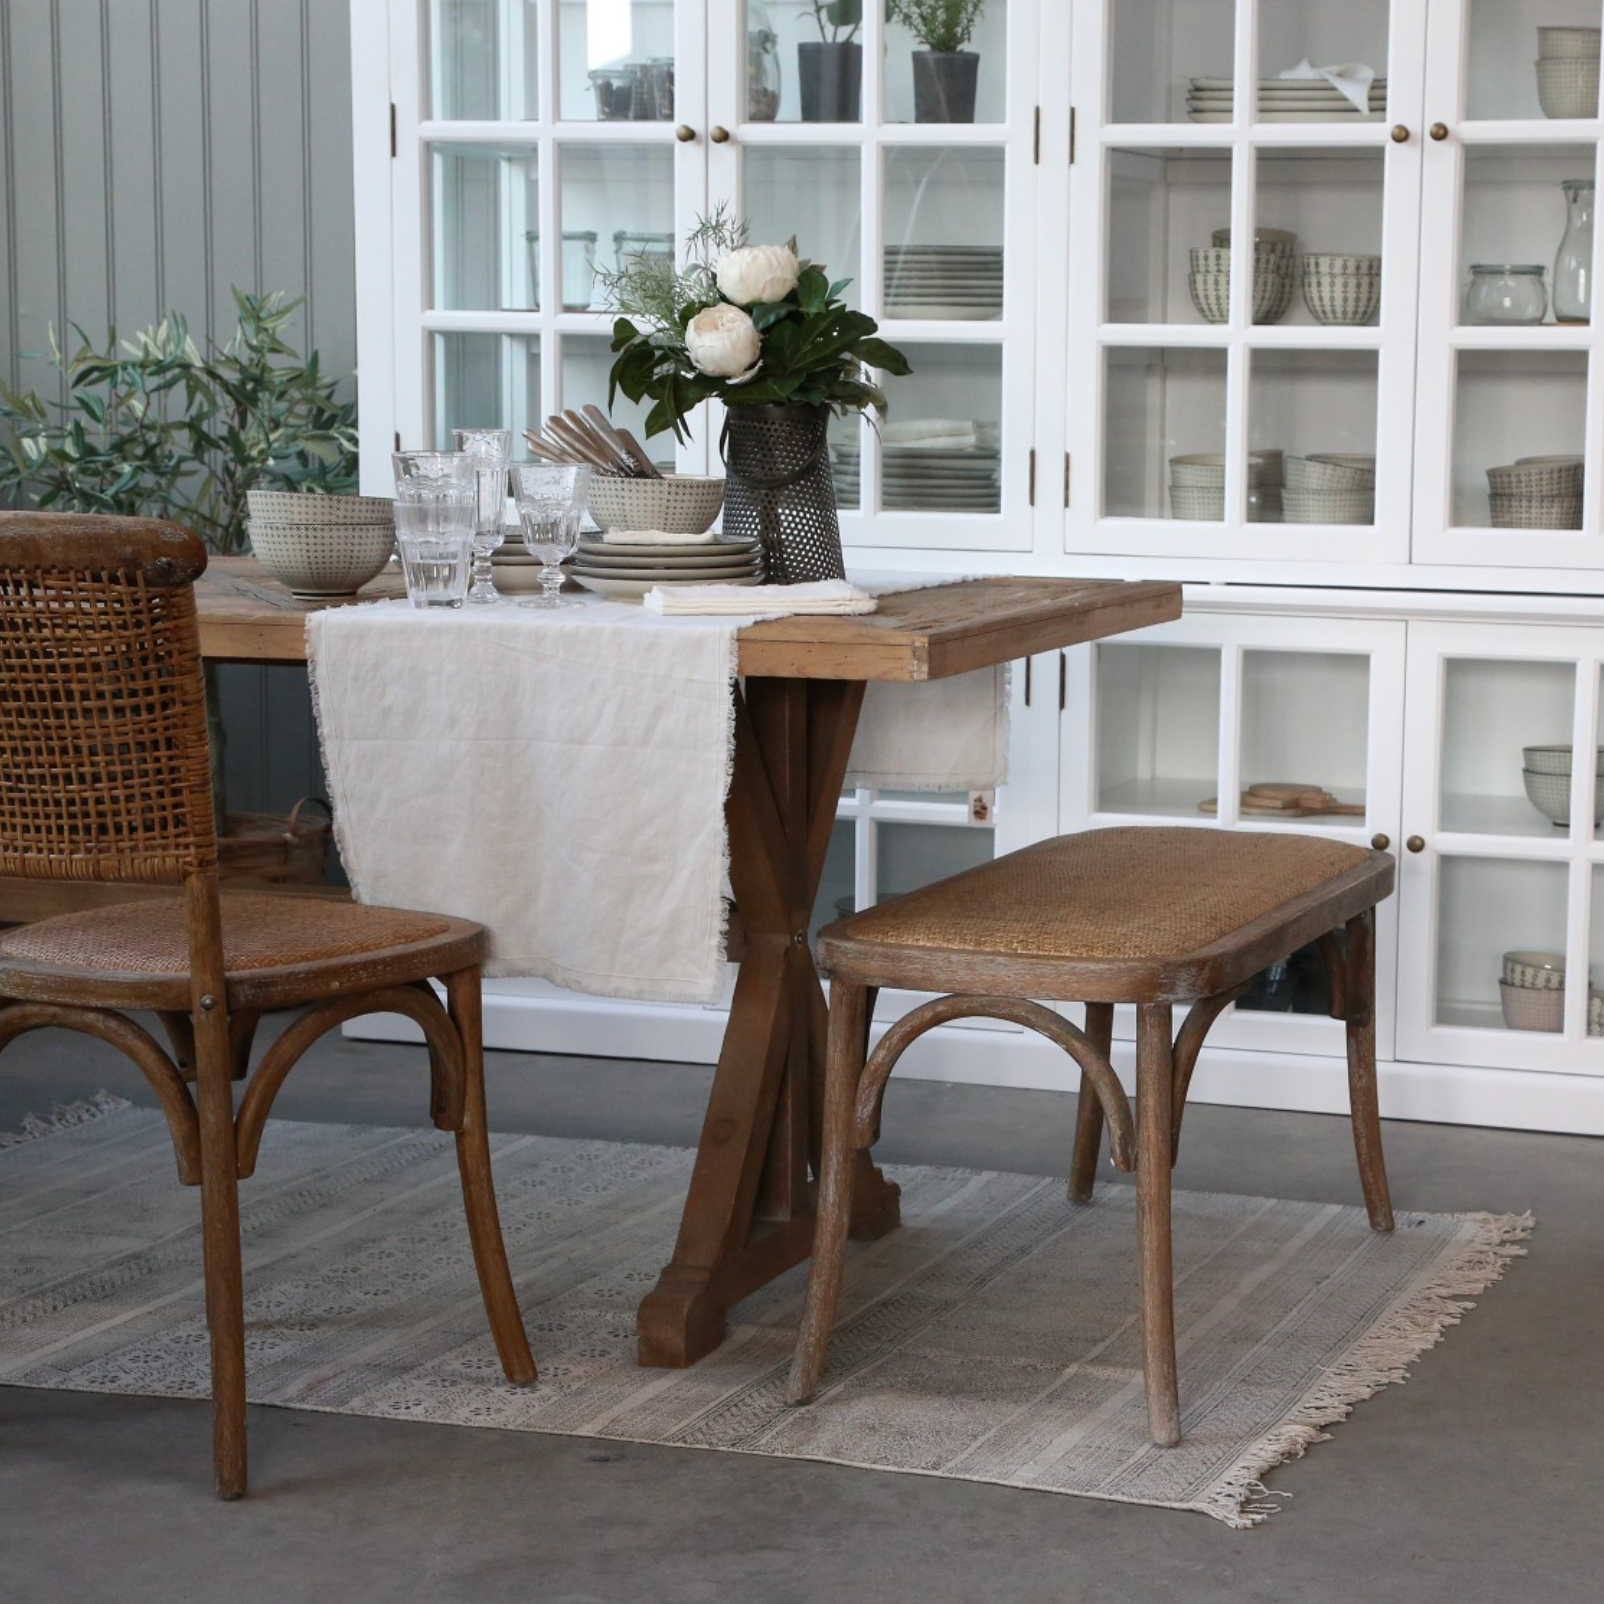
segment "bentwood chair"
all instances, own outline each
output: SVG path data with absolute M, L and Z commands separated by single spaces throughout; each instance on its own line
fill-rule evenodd
M 453 1134 L 477 1276 L 499 1358 L 509 1382 L 529 1384 L 536 1373 L 511 1281 L 493 1192 L 485 1119 L 479 1008 L 484 929 L 460 918 L 219 887 L 203 674 L 192 583 L 207 565 L 201 543 L 176 525 L 142 519 L 58 514 L 0 513 L 0 874 L 83 881 L 175 884 L 176 895 L 64 915 L 0 932 L 0 1050 L 25 1033 L 52 1025 L 83 1032 L 123 1050 L 159 1097 L 175 1149 L 180 1182 L 200 1186 L 206 1310 L 210 1341 L 216 1485 L 226 1499 L 246 1491 L 244 1315 L 237 1182 L 252 1175 L 269 1108 L 289 1069 L 324 1032 L 368 1011 L 396 1012 L 418 1023 L 429 1047 L 432 1122 Z M 266 1048 L 248 1073 L 253 1033 L 264 1011 L 312 1005 Z M 157 1015 L 171 1052 L 128 1010 Z M 233 1082 L 246 1081 L 236 1112 Z M 428 981 L 444 983 L 443 1007 Z
M 1326 962 L 1332 1016 L 1345 1019 L 1352 1126 L 1368 1219 L 1376 1232 L 1393 1229 L 1376 1096 L 1374 1019 L 1374 909 L 1393 888 L 1394 861 L 1383 853 L 1311 836 L 1183 828 L 1141 827 L 1093 831 L 1043 842 L 829 925 L 818 937 L 819 963 L 831 986 L 819 1201 L 813 1262 L 787 1397 L 796 1404 L 812 1398 L 819 1381 L 840 1290 L 858 1155 L 878 1139 L 884 1089 L 899 1055 L 926 1030 L 951 1019 L 989 1015 L 1032 1028 L 1064 1048 L 1083 1071 L 1068 1196 L 1089 1204 L 1106 1120 L 1113 1164 L 1136 1174 L 1138 1291 L 1150 1436 L 1161 1447 L 1181 1441 L 1175 1343 L 1171 1241 L 1171 1177 L 1187 1089 L 1207 1031 L 1226 1006 L 1247 991 L 1257 973 L 1313 942 Z M 1110 1063 L 1113 1009 L 1120 1002 L 1137 1006 L 1135 1114 Z M 946 993 L 908 1012 L 868 1054 L 868 1024 L 879 987 Z M 1084 1030 L 1033 998 L 1086 1004 Z M 1177 1036 L 1172 1029 L 1176 1003 L 1191 1005 Z

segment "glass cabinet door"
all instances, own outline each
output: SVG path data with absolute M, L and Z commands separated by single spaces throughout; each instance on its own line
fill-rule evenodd
M 877 318 L 884 337 L 907 353 L 914 372 L 888 383 L 888 420 L 879 430 L 857 417 L 833 420 L 830 438 L 844 542 L 850 547 L 1018 550 L 1030 548 L 1033 343 L 1032 224 L 1035 14 L 1018 15 L 1008 0 L 990 0 L 959 50 L 931 50 L 902 23 L 888 23 L 881 0 L 839 7 L 784 0 L 713 0 L 709 7 L 709 199 L 726 200 L 748 223 L 753 243 L 781 243 L 794 236 L 800 253 L 850 283 L 844 298 Z
M 1604 757 L 1603 661 L 1596 630 L 1559 626 L 1411 623 L 1407 682 L 1403 826 L 1407 849 L 1400 854 L 1401 968 L 1414 982 L 1399 995 L 1399 1056 L 1439 1062 L 1597 1074 L 1604 1061 Z
M 610 327 L 597 276 L 637 256 L 671 255 L 705 205 L 705 162 L 699 137 L 704 99 L 702 8 L 686 0 L 429 0 L 424 6 L 391 9 L 401 52 L 417 51 L 420 103 L 416 120 L 397 103 L 397 162 L 422 228 L 416 273 L 397 264 L 397 431 L 407 445 L 440 445 L 459 426 L 537 427 L 553 411 L 607 404 Z M 643 437 L 643 411 L 620 398 L 612 415 Z M 672 435 L 660 434 L 647 447 L 665 467 L 677 459 Z M 706 450 L 700 443 L 679 452 L 680 467 L 701 468 Z
M 1604 566 L 1598 495 L 1604 380 L 1590 316 L 1595 278 L 1592 209 L 1600 159 L 1599 48 L 1604 10 L 1596 0 L 1433 0 L 1425 114 L 1419 459 L 1434 468 L 1417 481 L 1414 556 L 1424 563 L 1591 570 Z
M 1319 0 L 1111 0 L 1079 7 L 1073 73 L 1077 126 L 1070 190 L 1070 239 L 1081 273 L 1069 305 L 1068 418 L 1073 471 L 1063 536 L 1066 550 L 1187 559 L 1249 558 L 1324 566 L 1406 559 L 1411 452 L 1419 152 L 1418 108 L 1425 7 L 1371 0 L 1334 7 Z

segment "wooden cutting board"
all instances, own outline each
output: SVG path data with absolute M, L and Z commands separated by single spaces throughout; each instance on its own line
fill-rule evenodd
M 1240 816 L 1294 818 L 1327 815 L 1364 816 L 1365 804 L 1339 802 L 1332 793 L 1317 785 L 1294 782 L 1255 782 L 1241 793 L 1238 809 Z M 1199 811 L 1209 814 L 1218 813 L 1218 798 L 1209 798 L 1199 804 Z

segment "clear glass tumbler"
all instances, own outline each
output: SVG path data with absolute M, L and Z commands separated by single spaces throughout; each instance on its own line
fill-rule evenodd
M 492 562 L 494 552 L 504 541 L 502 525 L 507 489 L 507 471 L 513 432 L 505 429 L 473 428 L 453 430 L 453 441 L 458 451 L 475 459 L 476 507 L 473 582 L 466 601 L 482 606 L 502 600 L 493 583 Z
M 576 549 L 591 469 L 577 464 L 523 463 L 514 465 L 511 473 L 525 548 L 541 562 L 542 596 L 519 604 L 529 608 L 547 609 L 580 605 L 559 597 L 563 575 L 559 564 Z
M 474 546 L 476 487 L 472 484 L 423 486 L 400 483 L 397 488 L 395 515 L 397 538 L 409 599 L 415 608 L 460 608 L 465 601 Z

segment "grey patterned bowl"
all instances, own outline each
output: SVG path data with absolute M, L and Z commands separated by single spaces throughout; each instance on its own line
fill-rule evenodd
M 1306 256 L 1304 260 L 1302 285 L 1305 304 L 1318 323 L 1330 325 L 1363 325 L 1373 321 L 1379 309 L 1381 295 L 1380 258 Z M 1355 264 L 1368 261 L 1374 262 L 1374 268 L 1359 268 Z
M 588 510 L 603 530 L 654 530 L 687 535 L 705 533 L 717 518 L 723 501 L 724 480 L 720 477 L 669 474 L 655 480 L 591 474 L 587 495 Z
M 384 569 L 394 548 L 394 522 L 312 524 L 279 522 L 252 516 L 249 527 L 252 549 L 259 562 L 300 599 L 325 599 L 349 597 Z

